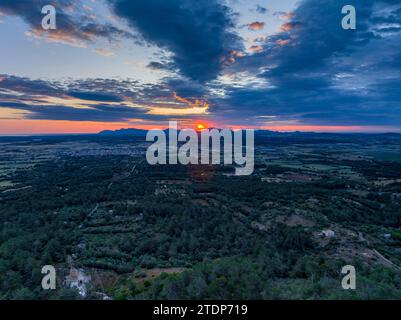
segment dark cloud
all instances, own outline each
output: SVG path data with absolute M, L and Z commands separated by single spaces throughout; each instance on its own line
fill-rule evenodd
M 133 118 L 139 118 L 143 119 L 148 117 L 145 113 L 145 109 L 111 105 L 104 105 L 100 104 L 86 108 L 75 108 L 62 105 L 31 105 L 24 103 L 0 102 L 0 108 L 3 107 L 26 111 L 28 112 L 25 116 L 26 119 L 44 120 L 57 120 L 80 121 L 118 122 L 128 121 Z
M 43 80 L 39 80 L 33 81 L 29 78 L 13 76 L 9 75 L 0 75 L 0 91 L 9 90 L 22 93 L 26 95 L 55 95 L 53 96 L 59 95 L 60 91 L 57 89 L 57 85 L 53 84 L 53 85 L 48 82 Z
M 271 51 L 271 58 L 278 62 L 278 66 L 272 71 L 276 74 L 289 73 L 297 72 L 301 70 L 309 70 L 320 67 L 325 63 L 327 59 L 338 53 L 343 53 L 347 50 L 352 50 L 352 46 L 360 45 L 374 38 L 374 35 L 368 29 L 367 21 L 372 9 L 372 1 L 358 1 L 358 19 L 357 30 L 344 30 L 341 26 L 341 21 L 343 17 L 341 10 L 343 6 L 350 3 L 346 0 L 326 0 L 324 6 L 316 0 L 307 0 L 302 2 L 292 15 L 292 19 L 288 22 L 283 23 L 282 32 L 270 38 L 266 45 Z M 278 45 L 280 40 L 288 40 L 287 45 Z
M 261 13 L 259 14 L 264 14 L 268 12 L 268 9 L 260 5 L 256 5 L 256 12 Z
M 172 108 L 174 91 L 179 91 L 180 96 L 187 98 L 198 97 L 206 88 L 198 83 L 175 79 L 167 79 L 163 84 L 139 84 L 134 80 L 114 79 L 87 79 L 62 81 L 58 82 L 32 79 L 6 75 L 0 75 L 0 108 L 4 108 L 24 111 L 23 116 L 26 119 L 113 122 L 126 122 L 132 119 L 139 119 L 153 121 L 167 121 L 172 116 L 149 113 L 150 106 L 161 108 L 167 107 Z M 53 104 L 54 98 L 61 99 L 62 104 Z M 184 119 L 188 117 L 176 115 L 175 119 Z M 84 100 L 77 107 L 76 99 Z M 183 107 L 182 103 L 175 105 L 177 109 Z
M 231 72 L 249 72 L 266 81 L 266 88 L 226 88 L 226 96 L 212 101 L 212 112 L 255 122 L 265 122 L 260 116 L 277 116 L 277 120 L 296 121 L 302 124 L 347 125 L 401 125 L 401 95 L 398 88 L 401 83 L 401 32 L 399 23 L 401 18 L 400 0 L 386 0 L 379 2 L 372 0 L 355 1 L 331 0 L 325 1 L 324 5 L 319 0 L 303 0 L 294 12 L 285 14 L 285 20 L 280 32 L 272 36 L 263 44 L 263 52 L 245 57 L 229 68 Z M 343 30 L 341 26 L 343 15 L 341 11 L 342 7 L 352 3 L 357 9 L 357 30 Z
M 173 60 L 175 65 L 184 76 L 203 82 L 216 78 L 223 68 L 225 56 L 229 54 L 233 48 L 240 46 L 239 39 L 237 35 L 230 30 L 234 27 L 233 14 L 229 8 L 218 0 L 201 1 L 195 0 L 149 0 L 145 1 L 139 0 L 109 0 L 114 12 L 125 20 L 140 33 L 145 40 L 173 53 Z
M 116 95 L 98 92 L 85 92 L 73 91 L 68 93 L 69 96 L 84 100 L 94 101 L 109 102 L 119 102 L 123 101 L 122 97 Z
M 54 82 L 42 80 L 35 80 L 13 76 L 1 75 L 0 88 L 0 108 L 8 108 L 18 110 L 26 111 L 24 117 L 28 119 L 55 120 L 86 121 L 100 121 L 105 122 L 126 121 L 131 118 L 138 117 L 142 118 L 146 117 L 146 108 L 137 107 L 135 108 L 124 105 L 122 97 L 112 92 L 118 87 L 120 91 L 124 88 L 124 83 L 120 86 L 117 80 L 104 80 L 103 86 L 101 79 L 89 79 L 71 83 Z M 69 100 L 74 98 L 89 102 L 83 102 L 80 108 L 69 106 Z M 66 105 L 54 105 L 49 102 L 55 98 L 64 99 Z M 97 91 L 89 91 L 95 85 Z M 107 87 L 107 90 L 101 91 L 102 87 Z M 79 87 L 79 91 L 74 90 Z M 116 103 L 112 105 L 106 103 Z
M 172 71 L 179 70 L 184 77 L 172 76 L 156 84 L 144 84 L 128 79 L 85 79 L 62 83 L 0 75 L 0 106 L 29 112 L 26 116 L 36 119 L 109 121 L 122 121 L 133 118 L 166 120 L 169 116 L 153 116 L 146 113 L 147 105 L 172 98 L 173 92 L 186 99 L 192 100 L 197 98 L 210 102 L 210 118 L 232 123 L 255 126 L 274 120 L 309 125 L 390 125 L 401 126 L 401 0 L 355 0 L 350 2 L 345 0 L 327 0 L 324 4 L 318 0 L 302 0 L 293 12 L 279 14 L 283 22 L 280 31 L 266 40 L 259 41 L 254 53 L 237 59 L 223 70 L 225 55 L 229 55 L 232 48 L 238 45 L 238 38 L 231 30 L 233 19 L 231 11 L 218 1 L 162 0 L 108 0 L 117 15 L 127 20 L 131 26 L 138 30 L 146 41 L 172 52 L 174 56 L 170 62 L 159 57 L 149 64 L 149 68 Z M 89 101 L 86 109 L 42 104 L 41 95 L 65 98 L 77 98 Z M 357 10 L 357 30 L 345 30 L 341 29 L 342 5 L 354 4 Z M 237 77 L 240 81 L 236 84 L 214 80 L 222 71 L 229 77 Z M 248 76 L 264 84 L 253 85 L 246 82 Z M 133 108 L 123 104 L 127 100 L 137 104 L 140 108 Z
M 161 63 L 163 62 L 152 61 L 146 66 L 150 69 L 152 70 L 156 70 L 173 71 L 174 69 L 174 65 L 170 63 L 166 62 Z
M 181 79 L 171 78 L 166 78 L 165 80 L 164 78 L 165 84 L 169 89 L 171 91 L 177 92 L 179 95 L 185 98 L 200 98 L 206 95 L 207 95 L 208 88 L 198 83 L 193 81 L 189 81 Z
M 0 11 L 7 15 L 11 15 L 20 17 L 30 26 L 34 35 L 46 37 L 54 41 L 59 41 L 71 44 L 78 44 L 77 42 L 93 41 L 96 37 L 101 37 L 111 41 L 118 37 L 134 38 L 132 34 L 128 32 L 115 27 L 110 24 L 100 24 L 94 21 L 92 17 L 81 13 L 79 16 L 73 15 L 72 11 L 79 12 L 76 8 L 80 2 L 76 0 L 56 0 L 52 1 L 46 0 L 0 0 Z M 41 12 L 43 6 L 50 4 L 56 6 L 57 18 L 57 30 L 46 31 L 42 29 L 41 23 L 44 16 Z

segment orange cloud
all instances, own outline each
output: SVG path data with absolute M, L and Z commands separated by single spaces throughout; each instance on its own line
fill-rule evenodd
M 280 31 L 285 32 L 287 32 L 295 28 L 297 26 L 293 23 L 288 22 L 290 23 L 285 23 L 281 25 L 280 30 Z
M 193 107 L 180 109 L 168 107 L 151 107 L 151 109 L 147 114 L 151 115 L 155 115 L 176 116 L 183 116 L 198 115 L 205 114 L 208 108 L 204 107 Z
M 262 30 L 264 28 L 265 24 L 264 22 L 260 22 L 256 21 L 257 22 L 253 22 L 248 25 L 248 28 L 251 30 L 257 31 L 258 30 Z
M 246 54 L 242 52 L 234 50 L 232 50 L 229 55 L 224 57 L 223 60 L 223 64 L 228 66 L 236 62 L 236 58 L 242 58 L 246 56 Z
M 280 15 L 280 19 L 285 20 L 290 20 L 294 18 L 295 16 L 296 15 L 292 12 L 288 12 L 286 13 L 282 13 L 284 14 Z
M 259 53 L 263 51 L 263 47 L 259 45 L 254 45 L 250 47 L 249 50 L 255 53 Z
M 290 43 L 290 40 L 286 39 L 287 40 L 281 39 L 280 39 L 276 41 L 277 44 L 281 46 L 282 46 L 286 45 Z
M 189 100 L 182 97 L 178 96 L 176 92 L 174 92 L 173 95 L 176 100 L 185 104 L 192 108 L 197 109 L 201 109 L 206 111 L 209 107 L 208 103 L 202 100 L 197 99 L 193 102 Z
M 61 29 L 53 30 L 51 32 L 38 28 L 37 28 L 27 32 L 26 31 L 25 35 L 32 38 L 37 39 L 44 39 L 49 42 L 54 43 L 61 43 L 71 45 L 69 46 L 84 48 L 86 46 L 83 40 L 79 39 L 67 32 L 65 32 Z M 93 37 L 93 35 L 87 32 L 82 34 L 88 39 L 86 40 L 91 40 Z
M 149 105 L 146 114 L 151 115 L 178 116 L 185 116 L 204 115 L 208 114 L 209 104 L 205 101 L 198 99 L 192 101 L 188 99 L 179 96 L 174 91 L 173 95 L 174 99 L 181 103 L 187 105 L 185 107 L 175 102 L 167 102 L 154 105 Z

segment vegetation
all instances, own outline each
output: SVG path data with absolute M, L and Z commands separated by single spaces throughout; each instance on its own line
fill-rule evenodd
M 216 166 L 148 166 L 141 155 L 47 155 L 49 160 L 36 163 L 34 167 L 17 170 L 7 176 L 13 185 L 0 187 L 0 299 L 82 299 L 75 290 L 66 287 L 64 280 L 72 263 L 92 276 L 87 298 L 100 298 L 95 292 L 102 292 L 115 299 L 400 299 L 401 295 L 400 253 L 401 239 L 401 188 L 401 164 L 364 157 L 358 158 L 349 151 L 336 148 L 330 151 L 324 141 L 314 142 L 312 151 L 296 142 L 298 154 L 295 159 L 291 143 L 267 140 L 260 141 L 255 174 L 249 177 L 231 177 L 232 168 Z M 49 292 L 41 289 L 41 268 L 45 265 L 55 265 L 58 271 L 58 290 Z M 352 263 L 357 269 L 357 290 L 346 291 L 341 288 L 341 267 Z M 282 157 L 270 166 L 268 153 L 264 148 L 273 144 Z M 334 230 L 335 236 L 329 240 L 320 234 L 325 229 Z M 16 161 L 5 154 L 0 158 L 4 163 Z M 132 142 L 115 141 L 116 149 Z M 108 140 L 98 144 L 100 154 L 104 145 L 111 146 Z M 265 177 L 274 178 L 273 182 L 262 182 Z M 34 141 L 26 144 L 36 150 Z M 162 272 L 173 268 L 178 272 Z M 350 158 L 340 158 L 341 152 Z M 146 274 L 157 269 L 151 277 Z M 105 281 L 111 277 L 117 281 Z M 54 141 L 54 147 L 61 141 Z M 79 145 L 87 143 L 74 141 Z

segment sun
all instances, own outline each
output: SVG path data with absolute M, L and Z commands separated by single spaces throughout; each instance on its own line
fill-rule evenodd
M 201 123 L 197 123 L 196 125 L 196 129 L 199 131 L 205 130 L 207 127 L 205 124 Z

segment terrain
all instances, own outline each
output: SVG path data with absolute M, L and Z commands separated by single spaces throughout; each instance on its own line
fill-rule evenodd
M 255 170 L 252 176 L 235 176 L 233 166 L 151 166 L 146 163 L 145 154 L 147 144 L 140 132 L 104 132 L 100 135 L 36 137 L 0 137 L 0 299 L 401 299 L 401 134 L 337 134 L 256 132 Z M 45 291 L 41 286 L 43 265 L 55 265 L 57 272 L 57 290 Z M 341 268 L 346 265 L 354 265 L 357 273 L 357 290 L 343 290 Z

